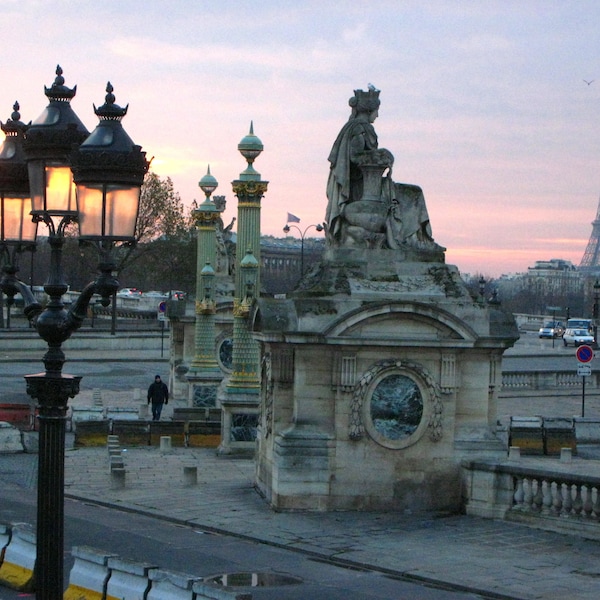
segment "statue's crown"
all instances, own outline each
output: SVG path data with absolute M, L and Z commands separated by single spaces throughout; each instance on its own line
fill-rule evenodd
M 349 105 L 359 112 L 370 112 L 377 109 L 379 107 L 380 103 L 379 97 L 380 91 L 370 84 L 368 91 L 360 90 L 354 90 L 354 97 L 349 99 Z

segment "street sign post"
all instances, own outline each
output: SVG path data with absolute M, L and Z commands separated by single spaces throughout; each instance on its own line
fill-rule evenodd
M 561 311 L 562 309 L 561 307 L 557 306 L 547 306 L 546 309 L 547 311 L 552 313 L 552 319 L 553 327 L 556 327 L 556 313 Z M 552 339 L 552 348 L 554 348 L 555 344 L 555 337 L 553 334 Z
M 586 377 L 591 375 L 592 369 L 591 364 L 590 364 L 594 357 L 594 351 L 592 347 L 587 345 L 582 345 L 577 348 L 576 352 L 576 356 L 579 363 L 578 365 L 577 374 L 582 377 L 582 412 L 581 416 L 585 417 L 585 387 Z
M 158 319 L 160 323 L 161 327 L 161 358 L 163 357 L 164 345 L 164 333 L 166 317 L 167 305 L 166 301 L 161 301 L 158 305 Z

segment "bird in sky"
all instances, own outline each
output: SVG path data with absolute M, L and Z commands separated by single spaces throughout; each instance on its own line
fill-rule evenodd
M 588 81 L 584 79 L 583 81 L 589 86 L 590 84 L 591 86 L 591 82 L 592 83 L 596 80 L 592 80 Z

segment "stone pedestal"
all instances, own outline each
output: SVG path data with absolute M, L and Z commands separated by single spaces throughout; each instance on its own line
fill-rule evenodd
M 222 414 L 222 439 L 217 451 L 221 455 L 254 455 L 256 448 L 256 431 L 259 418 L 259 393 L 240 392 L 234 393 L 229 389 L 220 399 Z
M 255 320 L 254 336 L 261 344 L 263 367 L 258 436 L 257 486 L 276 510 L 458 510 L 461 502 L 460 466 L 462 459 L 505 456 L 505 446 L 496 434 L 496 403 L 500 382 L 502 353 L 519 338 L 512 315 L 503 312 L 500 306 L 471 297 L 456 268 L 439 261 L 438 250 L 430 249 L 437 261 L 427 261 L 428 251 L 406 246 L 400 250 L 328 249 L 321 264 L 308 275 L 288 300 L 262 299 Z

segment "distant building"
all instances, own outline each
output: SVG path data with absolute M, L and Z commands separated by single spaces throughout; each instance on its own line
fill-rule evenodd
M 569 261 L 561 259 L 551 259 L 547 261 L 537 261 L 533 267 L 529 267 L 526 277 L 526 286 L 530 291 L 534 291 L 543 294 L 563 294 L 582 293 L 584 279 L 580 271 Z
M 288 293 L 294 289 L 301 278 L 302 248 L 302 241 L 294 237 L 278 238 L 264 235 L 261 239 L 261 284 L 264 292 L 268 294 L 283 294 Z M 304 257 L 304 273 L 308 272 L 313 264 L 320 260 L 324 247 L 325 238 L 305 238 L 303 251 Z

